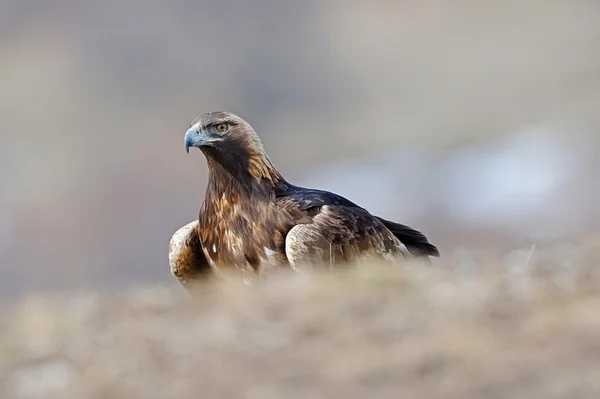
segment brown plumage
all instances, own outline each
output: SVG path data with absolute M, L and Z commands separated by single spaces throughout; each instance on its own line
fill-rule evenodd
M 343 197 L 326 191 L 298 187 L 287 182 L 275 168 L 265 153 L 262 143 L 252 127 L 238 116 L 227 112 L 210 112 L 195 120 L 185 135 L 185 145 L 188 152 L 190 147 L 197 147 L 205 154 L 209 171 L 209 178 L 205 198 L 201 206 L 198 219 L 181 228 L 173 235 L 169 247 L 169 260 L 172 272 L 184 286 L 206 275 L 211 275 L 227 269 L 235 269 L 253 275 L 261 275 L 273 267 L 328 266 L 355 261 L 367 255 L 389 261 L 412 257 L 440 256 L 437 248 L 428 242 L 425 236 L 412 228 L 377 217 Z

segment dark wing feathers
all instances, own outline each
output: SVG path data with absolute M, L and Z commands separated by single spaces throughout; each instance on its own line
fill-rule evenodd
M 380 217 L 372 216 L 363 208 L 340 195 L 326 191 L 314 189 L 310 189 L 289 185 L 286 189 L 277 193 L 277 199 L 282 202 L 289 202 L 297 204 L 300 210 L 305 212 L 312 216 L 316 215 L 323 205 L 332 205 L 345 207 L 363 211 L 372 218 L 376 218 L 386 228 L 404 244 L 411 254 L 415 256 L 439 256 L 439 251 L 433 244 L 429 243 L 425 235 L 418 231 L 408 226 L 386 220 Z
M 302 265 L 323 266 L 331 265 L 358 260 L 358 255 L 364 256 L 369 255 L 379 258 L 391 260 L 407 252 L 406 247 L 386 228 L 382 222 L 375 218 L 362 208 L 356 207 L 333 205 L 323 205 L 310 223 L 298 224 L 289 231 L 286 237 L 285 248 L 287 259 L 293 267 Z
M 276 199 L 287 199 L 296 202 L 301 210 L 305 210 L 315 206 L 332 205 L 336 205 L 360 208 L 358 205 L 347 199 L 337 194 L 326 191 L 295 186 L 288 183 L 287 187 L 283 190 L 276 192 Z

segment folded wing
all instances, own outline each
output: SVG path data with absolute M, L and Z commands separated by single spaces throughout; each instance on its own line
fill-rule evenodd
M 391 261 L 404 258 L 409 252 L 405 245 L 385 226 L 383 222 L 362 208 L 352 206 L 330 205 L 324 205 L 311 212 L 316 212 L 311 222 L 296 225 L 288 232 L 285 242 L 285 250 L 288 260 L 293 267 L 301 266 L 309 264 L 317 267 L 357 261 L 365 257 Z
M 212 274 L 211 268 L 204 254 L 199 238 L 197 229 L 198 227 L 198 219 L 178 229 L 173 235 L 169 243 L 169 253 L 168 253 L 170 268 L 172 275 L 176 277 L 185 288 L 189 289 L 191 284 L 201 278 Z

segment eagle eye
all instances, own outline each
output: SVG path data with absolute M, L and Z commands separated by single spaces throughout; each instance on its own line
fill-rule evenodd
M 217 132 L 222 133 L 226 132 L 228 129 L 228 124 L 225 123 L 221 123 L 216 126 L 216 128 Z

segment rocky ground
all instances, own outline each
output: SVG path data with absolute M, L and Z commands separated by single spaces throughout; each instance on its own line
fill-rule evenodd
M 411 265 L 401 268 L 374 266 L 342 271 L 296 275 L 283 273 L 249 287 L 233 280 L 204 285 L 192 299 L 177 286 L 135 287 L 119 292 L 89 292 L 31 295 L 2 308 L 0 339 L 0 397 L 5 398 L 343 398 L 597 398 L 600 393 L 600 274 L 597 261 L 598 247 L 574 248 L 564 247 L 547 250 L 533 249 L 504 256 L 455 254 L 452 261 L 437 262 L 431 267 Z

